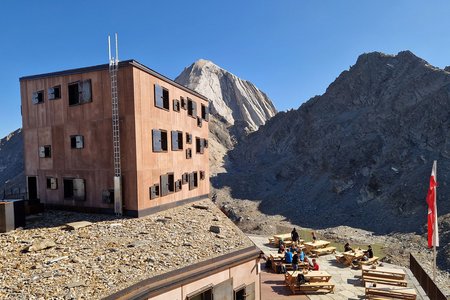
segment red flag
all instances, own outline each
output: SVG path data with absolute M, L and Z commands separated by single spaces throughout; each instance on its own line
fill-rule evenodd
M 437 184 L 436 177 L 436 161 L 434 161 L 431 175 L 430 180 L 430 184 L 426 200 L 428 205 L 428 247 L 431 248 L 434 246 L 439 246 L 438 234 L 437 217 L 436 191 Z

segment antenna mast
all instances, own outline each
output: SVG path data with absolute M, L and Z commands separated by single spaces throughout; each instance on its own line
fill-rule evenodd
M 119 105 L 117 76 L 119 64 L 118 53 L 118 36 L 115 32 L 115 58 L 111 53 L 111 45 L 110 36 L 108 35 L 109 68 L 111 88 L 112 112 L 112 127 L 114 171 L 114 210 L 117 215 L 122 215 L 122 210 L 123 206 L 122 199 L 121 165 L 120 146 L 120 136 Z

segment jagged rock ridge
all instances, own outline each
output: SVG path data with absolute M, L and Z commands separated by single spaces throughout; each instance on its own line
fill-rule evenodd
M 17 189 L 25 187 L 23 154 L 23 138 L 21 128 L 16 130 L 0 140 L 0 193 L 2 193 L 4 189 Z M 0 197 L 1 198 L 3 194 Z
M 212 112 L 218 114 L 228 123 L 232 125 L 240 121 L 244 123 L 244 127 L 251 131 L 257 130 L 259 126 L 264 124 L 270 118 L 276 114 L 276 109 L 266 94 L 258 89 L 250 82 L 239 78 L 233 74 L 219 67 L 210 61 L 206 60 L 200 59 L 184 70 L 175 80 L 177 82 L 185 86 L 198 92 L 211 100 L 211 108 Z
M 426 221 L 427 212 L 425 198 L 433 159 L 438 159 L 438 177 L 441 183 L 439 190 L 441 199 L 440 212 L 445 214 L 450 212 L 449 191 L 448 183 L 450 166 L 450 73 L 432 66 L 407 50 L 396 55 L 387 55 L 380 53 L 370 53 L 361 55 L 354 66 L 344 72 L 329 86 L 324 95 L 314 97 L 305 103 L 297 110 L 279 113 L 240 143 L 228 154 L 231 162 L 227 173 L 215 179 L 214 186 L 230 186 L 235 198 L 262 200 L 261 209 L 267 213 L 279 213 L 310 226 L 324 227 L 338 225 L 347 225 L 383 232 L 419 230 Z

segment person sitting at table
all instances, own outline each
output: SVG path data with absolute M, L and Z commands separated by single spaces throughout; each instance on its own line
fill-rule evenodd
M 312 237 L 312 241 L 313 243 L 316 242 L 317 238 L 314 231 L 312 232 L 311 233 Z
M 285 263 L 289 264 L 292 263 L 293 256 L 291 252 L 290 252 L 288 248 L 285 253 Z
M 284 252 L 285 251 L 285 247 L 283 242 L 281 241 L 280 240 L 278 252 L 280 254 Z
M 353 251 L 353 250 L 350 246 L 348 242 L 344 245 L 344 252 Z
M 292 259 L 292 265 L 293 271 L 299 270 L 298 269 L 298 267 L 299 257 L 297 252 L 294 252 Z
M 373 258 L 373 251 L 371 245 L 369 245 L 368 248 L 368 250 L 364 251 L 364 253 L 363 260 L 366 261 L 370 259 L 371 258 Z
M 315 271 L 319 271 L 319 264 L 318 266 L 317 262 L 315 258 L 312 259 L 312 264 L 310 264 L 309 269 Z
M 306 257 L 304 252 L 302 248 L 300 251 L 299 257 L 300 259 L 300 261 L 304 262 Z
M 293 244 L 297 245 L 296 244 L 298 243 L 299 239 L 299 235 L 295 228 L 294 227 L 291 233 L 291 238 L 293 242 Z

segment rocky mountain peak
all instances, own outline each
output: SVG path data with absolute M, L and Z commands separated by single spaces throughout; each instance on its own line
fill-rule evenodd
M 221 116 L 227 122 L 232 125 L 238 124 L 250 131 L 256 130 L 259 126 L 264 124 L 268 119 L 275 115 L 276 110 L 272 102 L 265 93 L 260 90 L 249 81 L 243 80 L 228 71 L 221 68 L 209 60 L 201 59 L 184 69 L 175 81 L 196 91 L 210 99 L 211 103 L 211 111 Z

